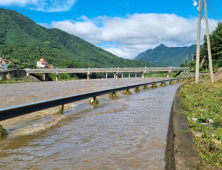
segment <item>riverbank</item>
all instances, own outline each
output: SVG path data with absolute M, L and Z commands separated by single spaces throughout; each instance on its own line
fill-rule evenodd
M 190 129 L 194 137 L 196 150 L 199 154 L 201 158 L 201 162 L 198 169 L 213 169 L 222 168 L 222 124 L 222 93 L 222 81 L 219 80 L 213 84 L 210 83 L 210 77 L 204 77 L 206 78 L 201 78 L 200 83 L 196 84 L 193 82 L 186 83 L 181 89 L 181 97 L 185 114 L 187 118 Z

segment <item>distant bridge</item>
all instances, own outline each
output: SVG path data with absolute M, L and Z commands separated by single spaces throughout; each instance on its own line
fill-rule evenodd
M 152 72 L 166 72 L 168 76 L 166 77 L 169 77 L 169 73 L 171 72 L 180 71 L 184 71 L 189 67 L 149 67 L 131 68 L 121 68 L 117 67 L 119 68 L 69 68 L 51 69 L 25 69 L 26 73 L 27 71 L 27 76 L 31 74 L 29 73 L 36 73 L 47 74 L 49 73 L 56 74 L 56 79 L 58 82 L 58 75 L 62 73 L 85 73 L 87 74 L 87 78 L 89 81 L 90 77 L 90 74 L 93 73 L 106 73 L 106 79 L 107 77 L 107 73 L 114 73 L 114 78 L 118 79 L 118 75 L 121 74 L 123 78 L 123 73 L 129 73 L 129 77 L 130 77 L 130 73 L 140 73 L 142 78 L 145 78 L 145 73 Z

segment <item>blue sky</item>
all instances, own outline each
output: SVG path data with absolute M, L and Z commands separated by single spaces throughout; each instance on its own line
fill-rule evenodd
M 197 7 L 193 7 L 193 0 L 0 0 L 0 7 L 15 10 L 33 20 L 37 23 L 48 28 L 58 28 L 72 34 L 82 38 L 115 54 L 121 57 L 128 58 L 133 58 L 139 53 L 156 46 L 162 43 L 168 46 L 188 46 L 196 43 L 197 21 L 197 16 L 198 14 Z M 222 8 L 222 0 L 208 0 L 208 7 L 210 30 L 211 31 L 216 27 L 218 20 L 222 19 L 222 11 L 218 11 Z M 205 23 L 202 19 L 202 40 L 205 33 Z

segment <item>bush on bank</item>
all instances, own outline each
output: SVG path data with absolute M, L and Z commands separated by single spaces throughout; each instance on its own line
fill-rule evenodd
M 210 78 L 205 76 L 200 83 L 196 84 L 193 82 L 186 83 L 181 90 L 181 97 L 185 113 L 189 122 L 189 125 L 195 137 L 196 148 L 202 159 L 202 163 L 206 165 L 203 166 L 216 166 L 222 169 L 222 80 L 218 81 L 213 84 L 210 83 Z

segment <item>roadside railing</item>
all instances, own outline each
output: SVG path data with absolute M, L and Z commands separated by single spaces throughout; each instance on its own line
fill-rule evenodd
M 23 115 L 41 110 L 47 109 L 53 107 L 61 105 L 63 106 L 68 103 L 74 102 L 86 99 L 93 97 L 100 96 L 102 95 L 120 91 L 134 88 L 146 85 L 150 85 L 164 82 L 173 81 L 180 79 L 185 79 L 183 78 L 175 78 L 173 79 L 169 79 L 158 81 L 151 82 L 133 85 L 120 87 L 113 88 L 97 91 L 85 93 L 77 94 L 64 97 L 56 98 L 30 103 L 20 105 L 4 108 L 0 108 L 0 121 L 12 118 Z M 186 78 L 191 78 L 189 77 L 188 77 Z

